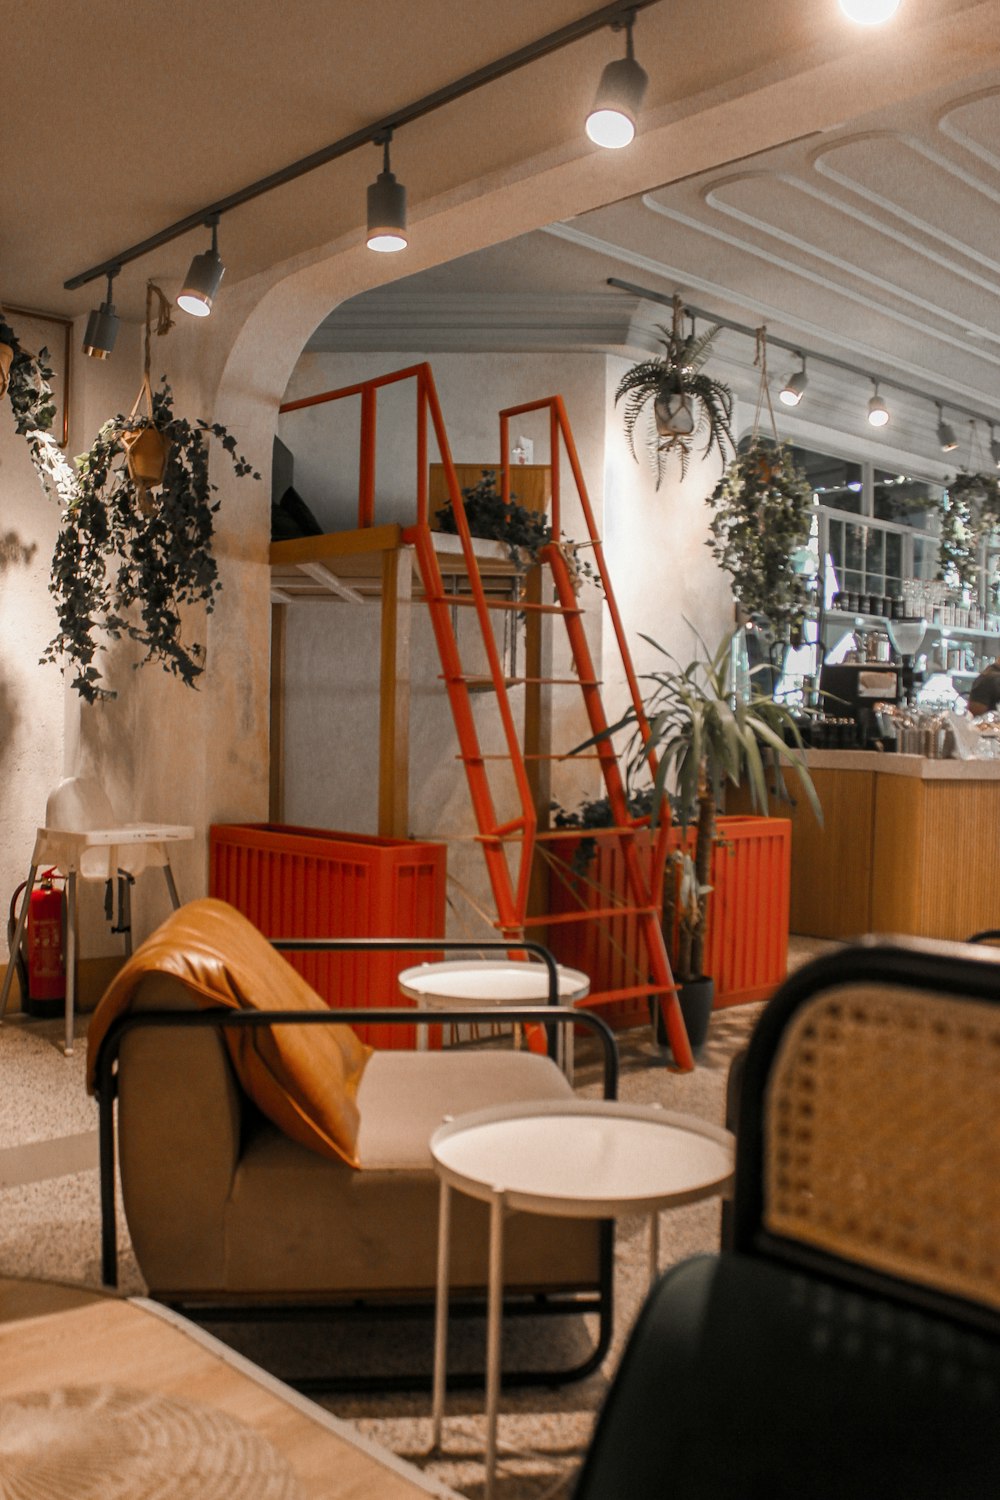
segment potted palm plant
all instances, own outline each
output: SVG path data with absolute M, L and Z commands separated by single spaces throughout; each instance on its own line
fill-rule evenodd
M 733 393 L 728 386 L 705 373 L 702 368 L 720 330 L 717 324 L 699 336 L 693 329 L 686 336 L 681 329 L 682 306 L 676 298 L 672 328 L 660 327 L 664 354 L 635 364 L 620 381 L 615 396 L 616 403 L 625 399 L 624 424 L 629 446 L 635 458 L 635 429 L 647 406 L 651 417 L 647 442 L 659 490 L 667 457 L 672 453 L 679 454 L 682 479 L 686 473 L 694 442 L 701 432 L 707 434 L 703 451 L 707 457 L 715 446 L 724 463 L 727 443 L 732 446 Z
M 730 684 L 731 637 L 727 635 L 712 653 L 698 637 L 701 653 L 684 666 L 649 637 L 643 637 L 664 657 L 664 666 L 643 676 L 652 685 L 644 704 L 650 731 L 644 743 L 638 731 L 634 708 L 607 733 L 633 730 L 626 754 L 626 769 L 631 779 L 655 757 L 657 768 L 652 784 L 652 823 L 672 812 L 680 826 L 680 845 L 672 855 L 674 880 L 667 882 L 668 948 L 677 929 L 675 976 L 692 1048 L 704 1043 L 711 1014 L 715 982 L 703 973 L 713 850 L 717 842 L 716 821 L 725 785 L 749 782 L 754 810 L 766 814 L 768 806 L 767 762 L 792 766 L 819 822 L 823 815 L 806 764 L 797 724 L 790 710 L 753 686 L 745 698 L 733 693 Z

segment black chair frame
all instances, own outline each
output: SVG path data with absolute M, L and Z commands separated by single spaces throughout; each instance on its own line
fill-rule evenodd
M 558 1026 L 584 1026 L 601 1046 L 604 1099 L 617 1099 L 619 1069 L 617 1045 L 609 1026 L 594 1012 L 559 1005 L 557 964 L 550 951 L 538 943 L 506 941 L 451 941 L 439 939 L 338 939 L 271 939 L 272 946 L 282 951 L 528 951 L 542 958 L 549 972 L 549 999 L 545 1005 L 436 1010 L 401 1008 L 332 1008 L 327 1011 L 252 1012 L 221 1009 L 126 1012 L 112 1024 L 101 1044 L 95 1064 L 95 1092 L 99 1113 L 102 1283 L 111 1289 L 118 1285 L 117 1216 L 115 1183 L 117 1070 L 123 1039 L 132 1032 L 144 1028 L 234 1030 L 289 1025 L 415 1025 L 422 1026 L 499 1024 L 544 1027 L 549 1058 L 556 1058 Z M 583 1379 L 601 1364 L 610 1346 L 613 1330 L 614 1222 L 601 1223 L 598 1285 L 594 1293 L 508 1295 L 504 1303 L 504 1317 L 598 1315 L 598 1328 L 593 1350 L 582 1362 L 567 1369 L 504 1371 L 506 1384 L 553 1385 Z M 433 1316 L 433 1296 L 420 1302 L 249 1303 L 169 1301 L 166 1305 L 198 1322 L 264 1322 L 378 1317 L 392 1319 Z M 302 1391 L 431 1389 L 431 1374 L 422 1372 L 407 1375 L 285 1378 Z M 449 1302 L 450 1317 L 485 1317 L 485 1296 Z M 481 1388 L 485 1377 L 480 1374 L 449 1375 L 450 1388 Z
M 945 1293 L 916 1285 L 769 1232 L 764 1228 L 765 1098 L 769 1074 L 792 1014 L 819 993 L 841 985 L 872 984 L 952 995 L 957 1000 L 1000 1002 L 1000 952 L 959 943 L 930 942 L 918 938 L 872 935 L 861 938 L 845 949 L 813 959 L 788 977 L 764 1010 L 747 1047 L 740 1086 L 731 1248 L 738 1253 L 762 1257 L 863 1289 L 880 1296 L 923 1306 L 927 1311 L 955 1318 L 995 1335 L 1000 1332 L 1000 1313 Z

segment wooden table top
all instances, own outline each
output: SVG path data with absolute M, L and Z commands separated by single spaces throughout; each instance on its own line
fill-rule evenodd
M 292 1466 L 307 1500 L 425 1500 L 427 1494 L 458 1500 L 453 1492 L 359 1435 L 354 1430 L 171 1311 L 142 1300 L 128 1300 L 58 1285 L 0 1279 L 0 1398 L 63 1387 L 111 1384 L 208 1405 L 244 1423 L 275 1446 Z

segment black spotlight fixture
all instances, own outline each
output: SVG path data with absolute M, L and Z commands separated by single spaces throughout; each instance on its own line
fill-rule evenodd
M 612 30 L 626 32 L 626 57 L 605 65 L 592 108 L 587 118 L 585 127 L 588 137 L 596 144 L 608 149 L 619 149 L 629 144 L 635 136 L 637 120 L 648 83 L 648 75 L 634 57 L 633 42 L 634 10 L 629 10 L 620 18 L 611 23 Z
M 958 441 L 953 428 L 944 418 L 943 409 L 941 403 L 935 403 L 938 415 L 937 439 L 942 452 L 953 452 L 958 446 Z
M 779 393 L 779 398 L 785 406 L 794 407 L 799 405 L 808 382 L 806 371 L 806 358 L 801 352 L 798 356 L 802 362 L 800 370 L 791 375 Z
M 374 251 L 386 253 L 401 251 L 407 247 L 406 222 L 407 216 L 406 187 L 398 182 L 390 167 L 389 148 L 393 133 L 390 127 L 374 137 L 374 144 L 383 148 L 383 169 L 367 190 L 367 247 Z
M 183 288 L 176 298 L 177 303 L 183 310 L 196 317 L 206 317 L 211 313 L 214 300 L 225 271 L 225 267 L 218 253 L 217 232 L 220 216 L 214 213 L 206 218 L 205 223 L 212 231 L 212 241 L 210 249 L 193 257 Z
M 106 297 L 99 307 L 90 312 L 83 341 L 83 351 L 86 356 L 102 360 L 107 359 L 113 350 L 118 332 L 120 321 L 112 301 L 114 277 L 119 273 L 120 267 L 116 267 L 107 273 L 107 292 Z

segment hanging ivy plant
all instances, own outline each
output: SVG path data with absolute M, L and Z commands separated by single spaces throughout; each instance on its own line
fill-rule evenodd
M 795 564 L 795 555 L 809 540 L 813 514 L 813 497 L 810 482 L 794 464 L 787 446 L 775 446 L 755 438 L 745 451 L 732 459 L 707 503 L 714 509 L 708 544 L 716 560 L 731 577 L 735 599 L 750 613 L 763 613 L 775 626 L 800 621 L 809 601 L 808 589 Z
M 217 564 L 212 552 L 215 514 L 220 506 L 208 477 L 208 435 L 216 436 L 239 477 L 260 477 L 236 450 L 236 440 L 221 423 L 192 422 L 174 413 L 172 392 L 165 380 L 153 394 L 150 416 L 117 416 L 105 424 L 89 451 L 78 458 L 73 497 L 66 508 L 53 559 L 50 589 L 56 600 L 59 628 L 42 661 L 73 665 L 72 685 L 88 703 L 115 695 L 102 684 L 95 657 L 104 639 L 132 639 L 145 651 L 141 662 L 156 661 L 191 687 L 204 668 L 204 647 L 184 640 L 182 608 L 200 602 L 211 612 L 219 588 Z M 162 485 L 155 493 L 133 479 L 127 465 L 125 433 L 143 427 L 156 428 L 170 444 Z
M 501 541 L 519 574 L 538 563 L 542 549 L 554 540 L 552 529 L 545 514 L 530 510 L 518 503 L 514 494 L 506 503 L 497 488 L 495 471 L 484 469 L 477 485 L 462 488 L 463 505 L 471 536 Z M 584 579 L 599 585 L 599 576 L 590 561 L 579 556 L 578 544 L 564 537 L 561 545 L 576 592 Z M 439 528 L 444 533 L 457 534 L 458 525 L 450 498 L 434 515 Z
M 1000 484 L 990 475 L 965 473 L 957 476 L 943 492 L 940 509 L 939 556 L 937 578 L 953 589 L 958 591 L 975 586 L 980 536 L 996 527 L 1000 504 Z

